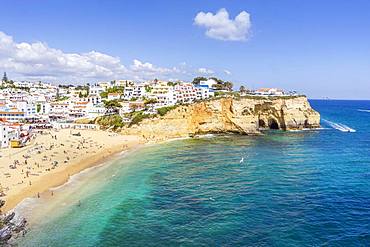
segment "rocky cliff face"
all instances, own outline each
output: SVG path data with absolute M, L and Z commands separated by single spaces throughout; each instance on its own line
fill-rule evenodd
M 148 140 L 163 140 L 171 138 L 192 136 L 192 135 L 212 133 L 225 133 L 229 132 L 243 134 L 259 134 L 261 129 L 271 129 L 294 130 L 306 128 L 316 128 L 320 126 L 320 117 L 319 113 L 312 109 L 306 97 L 302 96 L 290 97 L 256 97 L 248 96 L 237 99 L 229 98 L 222 98 L 191 104 L 192 105 L 179 106 L 162 117 L 153 119 L 146 119 L 138 125 L 122 130 L 126 134 L 134 134 L 139 135 Z

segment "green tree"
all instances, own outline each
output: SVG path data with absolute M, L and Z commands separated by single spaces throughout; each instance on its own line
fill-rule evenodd
M 147 105 L 154 104 L 158 102 L 157 99 L 152 98 L 150 99 L 145 99 L 144 104 Z
M 108 93 L 109 92 L 105 91 L 101 93 L 100 94 L 101 98 L 107 98 L 108 97 Z
M 104 106 L 107 110 L 109 112 L 118 112 L 118 109 L 121 108 L 121 105 L 119 101 L 117 100 L 112 100 L 110 101 L 104 101 Z
M 145 91 L 150 93 L 152 89 L 150 86 L 146 85 L 145 86 Z
M 214 80 L 219 84 L 224 84 L 224 81 L 218 78 L 214 77 L 211 77 L 209 78 Z
M 178 106 L 174 105 L 176 106 L 170 106 L 158 108 L 157 111 L 160 116 L 162 116 L 166 115 L 166 113 L 176 108 Z
M 37 104 L 36 109 L 36 110 L 38 114 L 41 110 L 41 104 Z
M 106 128 L 114 127 L 112 128 L 115 129 L 125 126 L 122 120 L 122 117 L 117 114 L 112 115 L 99 117 L 96 120 L 96 122 L 100 125 Z
M 208 79 L 204 77 L 195 77 L 192 82 L 192 84 L 197 85 L 201 84 L 200 83 L 200 81 L 205 81 Z
M 124 91 L 124 87 L 120 86 L 115 86 L 111 88 L 109 88 L 105 91 L 101 93 L 100 94 L 101 97 L 103 98 L 107 98 L 109 93 L 117 93 L 122 94 Z
M 233 85 L 233 83 L 228 81 L 226 82 L 224 82 L 223 86 L 224 84 L 224 89 L 229 90 L 227 91 L 232 91 Z
M 214 86 L 213 84 L 213 89 L 218 90 L 223 90 L 224 88 L 225 87 L 221 84 L 215 84 Z

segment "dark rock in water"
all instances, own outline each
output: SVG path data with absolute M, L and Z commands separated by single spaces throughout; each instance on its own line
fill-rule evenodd
M 27 221 L 24 217 L 20 222 L 14 225 L 12 230 L 14 231 L 12 232 L 19 233 L 23 231 L 25 231 L 27 223 Z
M 11 241 L 16 238 L 20 236 L 24 236 L 26 232 L 27 220 L 24 218 L 20 219 L 15 218 L 15 213 L 13 212 L 5 216 L 0 215 L 1 228 L 0 231 L 0 246 L 8 246 L 8 244 L 11 244 Z
M 13 218 L 14 218 L 15 214 L 13 211 L 11 214 L 5 216 L 3 220 L 3 224 L 8 225 Z
M 5 244 L 11 239 L 12 235 L 12 231 L 10 227 L 11 226 L 7 226 L 1 229 L 0 230 L 0 246 Z

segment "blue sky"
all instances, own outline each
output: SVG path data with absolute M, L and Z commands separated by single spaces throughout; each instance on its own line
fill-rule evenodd
M 123 78 L 144 79 L 155 77 L 162 79 L 181 79 L 188 80 L 197 75 L 214 76 L 233 81 L 237 89 L 242 83 L 250 88 L 271 87 L 296 90 L 306 94 L 312 98 L 370 99 L 370 16 L 368 12 L 370 8 L 370 1 L 361 0 L 351 1 L 303 1 L 297 0 L 267 1 L 259 0 L 229 1 L 109 1 L 13 1 L 2 1 L 2 12 L 0 27 L 3 37 L 0 41 L 0 71 L 5 70 L 9 76 L 18 79 L 43 79 L 57 82 L 66 81 L 94 81 Z M 211 12 L 213 16 L 223 7 L 228 13 L 231 21 L 243 11 L 249 14 L 251 26 L 244 35 L 246 40 L 225 40 L 205 35 L 209 28 L 203 23 L 196 24 L 194 19 L 199 12 Z M 63 57 L 66 53 L 65 59 L 56 61 L 55 56 Z M 31 46 L 19 45 L 23 42 Z M 88 70 L 94 67 L 94 73 Z M 71 54 L 78 54 L 77 59 Z

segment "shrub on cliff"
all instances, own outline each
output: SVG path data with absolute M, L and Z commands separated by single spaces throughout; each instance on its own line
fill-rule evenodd
M 103 116 L 96 119 L 96 121 L 99 125 L 104 127 L 107 128 L 113 127 L 115 129 L 119 128 L 124 126 L 124 122 L 122 121 L 122 117 L 117 114 L 113 115 Z
M 130 128 L 132 125 L 139 124 L 143 119 L 148 118 L 155 117 L 155 115 L 147 114 L 146 114 L 142 111 L 137 112 L 133 113 L 131 121 L 129 125 Z
M 168 106 L 166 107 L 158 108 L 157 110 L 159 115 L 162 116 L 163 116 L 168 112 L 176 108 L 178 106 Z

